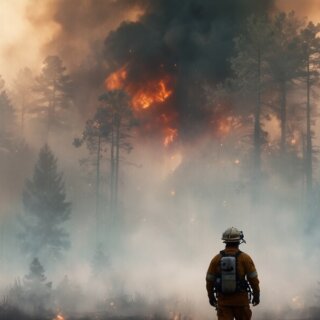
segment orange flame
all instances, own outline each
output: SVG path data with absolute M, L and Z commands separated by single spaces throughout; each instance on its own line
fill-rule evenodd
M 163 103 L 173 94 L 173 90 L 170 87 L 170 77 L 166 76 L 162 78 L 151 79 L 145 83 L 137 83 L 128 81 L 128 72 L 125 66 L 106 77 L 105 84 L 105 89 L 110 91 L 120 89 L 124 90 L 131 97 L 131 106 L 136 112 L 140 112 L 154 105 Z M 170 127 L 170 122 L 171 124 L 176 116 L 171 112 L 161 114 L 159 119 L 162 124 L 164 137 L 163 144 L 166 147 L 173 143 L 178 135 L 178 130 Z
M 145 89 L 144 90 L 140 90 L 135 94 L 134 95 L 132 101 L 132 105 L 136 110 L 149 108 L 152 104 L 157 103 L 161 103 L 165 101 L 171 96 L 173 90 L 169 90 L 164 80 L 161 80 L 157 82 L 152 84 Z
M 177 138 L 178 134 L 178 130 L 176 129 L 170 128 L 166 128 L 165 131 L 164 146 L 166 147 L 173 143 L 176 138 Z
M 133 97 L 132 102 L 132 104 L 135 109 L 145 109 L 149 108 L 152 103 L 154 102 L 154 98 L 147 93 L 143 92 L 139 92 Z
M 122 88 L 127 77 L 127 72 L 125 68 L 124 67 L 111 74 L 105 81 L 105 86 L 107 90 L 113 90 L 120 89 Z
M 52 320 L 65 320 L 65 319 L 61 313 L 56 314 L 58 315 Z
M 161 80 L 151 81 L 146 84 L 144 88 L 137 88 L 135 84 L 126 84 L 127 77 L 128 73 L 125 67 L 122 68 L 109 75 L 105 81 L 105 89 L 110 90 L 124 89 L 128 94 L 132 96 L 132 105 L 135 110 L 148 109 L 153 103 L 162 103 L 168 99 L 172 95 L 172 90 L 168 89 L 168 85 L 166 80 L 162 79 Z

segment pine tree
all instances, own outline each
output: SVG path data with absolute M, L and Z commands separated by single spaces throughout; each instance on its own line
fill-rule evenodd
M 257 197 L 261 178 L 261 161 L 262 147 L 264 142 L 265 134 L 262 128 L 262 119 L 264 112 L 264 99 L 269 89 L 270 81 L 270 69 L 268 64 L 268 60 L 271 48 L 272 32 L 269 19 L 266 17 L 251 17 L 248 21 L 246 31 L 235 39 L 235 55 L 231 62 L 231 66 L 235 76 L 235 83 L 242 97 L 251 108 L 247 107 L 247 113 L 251 113 L 253 117 L 253 133 L 252 137 L 253 143 L 253 161 L 254 197 Z
M 97 119 L 102 121 L 108 129 L 108 137 L 110 148 L 110 206 L 112 214 L 116 216 L 118 209 L 119 177 L 120 159 L 120 151 L 124 150 L 128 152 L 132 151 L 132 146 L 130 142 L 130 131 L 133 126 L 137 124 L 135 120 L 130 106 L 129 97 L 121 90 L 114 90 L 107 92 L 100 97 L 100 100 L 104 102 L 104 107 L 100 108 L 96 116 Z
M 94 277 L 102 279 L 102 280 L 105 279 L 107 270 L 110 266 L 110 261 L 108 256 L 104 252 L 102 244 L 101 243 L 97 245 L 93 259 L 92 263 L 92 267 L 93 275 Z
M 5 152 L 5 153 L 9 152 L 12 147 L 13 141 L 14 114 L 14 110 L 10 100 L 5 90 L 5 84 L 3 80 L 0 75 L 0 153 Z
M 26 286 L 27 288 L 36 284 L 37 285 L 42 283 L 46 280 L 45 271 L 43 267 L 40 263 L 38 259 L 39 258 L 34 258 L 31 263 L 30 266 L 29 272 L 24 278 L 24 282 Z
M 36 84 L 34 88 L 35 92 L 37 92 L 39 96 L 37 104 L 37 109 L 41 115 L 41 113 L 45 112 L 47 119 L 47 140 L 52 127 L 61 127 L 63 124 L 60 114 L 64 109 L 68 108 L 71 102 L 71 96 L 72 86 L 70 78 L 66 73 L 66 69 L 63 65 L 62 60 L 57 56 L 48 56 L 44 61 L 40 76 L 36 78 Z
M 24 215 L 22 221 L 23 230 L 20 235 L 22 242 L 22 249 L 33 256 L 56 259 L 61 256 L 62 251 L 69 247 L 69 235 L 62 226 L 70 218 L 71 205 L 66 199 L 64 183 L 62 179 L 62 174 L 57 171 L 57 160 L 48 146 L 46 144 L 40 151 L 38 160 L 35 167 L 32 180 L 27 180 L 24 188 L 23 199 Z
M 80 286 L 75 283 L 71 281 L 67 275 L 65 275 L 61 282 L 58 285 L 54 292 L 55 300 L 60 310 L 63 314 L 74 313 L 79 309 L 81 310 L 82 304 L 85 298 Z
M 313 138 L 312 123 L 313 125 L 313 116 L 315 112 L 315 108 L 312 99 L 312 92 L 315 84 L 319 82 L 320 74 L 320 38 L 318 35 L 320 31 L 320 24 L 315 25 L 311 22 L 301 31 L 302 53 L 302 57 L 304 64 L 304 69 L 302 74 L 306 89 L 306 110 L 305 114 L 306 124 L 305 137 L 306 141 L 305 160 L 306 189 L 308 206 L 310 206 L 313 190 L 313 155 L 314 151 L 312 142 Z
M 121 90 L 113 90 L 105 93 L 98 99 L 103 103 L 97 109 L 93 118 L 87 121 L 86 126 L 82 134 L 81 138 L 76 138 L 73 143 L 75 147 L 79 147 L 85 143 L 94 161 L 89 163 L 94 165 L 96 169 L 96 232 L 96 246 L 102 239 L 100 236 L 103 226 L 103 222 L 100 202 L 101 196 L 101 189 L 100 185 L 101 179 L 101 166 L 104 152 L 109 151 L 111 155 L 106 157 L 110 163 L 110 170 L 108 170 L 108 180 L 109 193 L 107 200 L 111 215 L 111 223 L 114 224 L 116 222 L 118 209 L 119 176 L 121 157 L 121 151 L 129 153 L 132 149 L 130 130 L 138 123 L 133 115 L 129 102 L 129 97 Z
M 279 96 L 279 108 L 276 108 L 280 122 L 280 150 L 282 154 L 284 154 L 287 146 L 288 126 L 288 95 L 292 87 L 294 82 L 298 77 L 302 66 L 301 49 L 299 39 L 299 31 L 303 25 L 303 20 L 301 20 L 296 17 L 294 12 L 287 13 L 280 13 L 275 16 L 272 21 L 272 31 L 273 35 L 272 40 L 272 50 L 270 53 L 268 60 L 269 63 L 271 76 Z
M 50 299 L 51 289 L 52 285 L 51 282 L 45 282 L 46 280 L 45 271 L 43 267 L 39 261 L 38 258 L 34 258 L 31 263 L 29 269 L 29 274 L 25 275 L 23 280 L 24 284 L 25 299 L 28 305 L 33 308 L 30 311 L 34 314 L 40 314 L 44 312 L 48 305 Z
M 19 119 L 22 136 L 24 134 L 25 122 L 26 115 L 29 113 L 32 113 L 34 106 L 35 99 L 33 90 L 34 84 L 34 79 L 32 71 L 27 67 L 20 70 L 19 71 L 14 81 L 13 92 L 13 100 L 20 114 Z
M 82 161 L 82 163 L 90 163 L 95 169 L 96 189 L 95 187 L 96 207 L 96 243 L 99 243 L 102 229 L 103 227 L 103 223 L 100 200 L 101 196 L 101 161 L 103 157 L 103 153 L 106 149 L 104 146 L 108 143 L 109 127 L 105 122 L 105 118 L 99 116 L 101 110 L 99 107 L 93 119 L 88 120 L 87 122 L 81 138 L 75 138 L 73 144 L 75 147 L 79 147 L 85 143 L 88 149 L 90 154 L 88 158 Z

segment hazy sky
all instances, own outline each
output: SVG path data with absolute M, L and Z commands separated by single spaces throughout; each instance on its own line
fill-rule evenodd
M 36 70 L 40 68 L 39 61 L 43 60 L 44 54 L 43 50 L 50 51 L 52 48 L 49 44 L 53 42 L 60 29 L 60 24 L 56 21 L 62 20 L 61 16 L 55 16 L 55 12 L 57 3 L 66 7 L 69 2 L 46 0 L 0 0 L 0 73 L 9 83 L 19 69 L 28 66 Z M 125 7 L 124 11 L 122 5 L 114 5 L 114 2 L 104 1 L 106 6 L 113 3 L 111 9 L 115 11 L 111 15 L 106 15 L 106 21 L 102 21 L 101 15 L 97 21 L 101 24 L 101 28 L 94 27 L 94 36 L 100 35 L 103 40 L 109 31 L 119 25 L 119 23 L 125 19 L 133 20 L 137 18 L 138 12 L 135 4 L 140 1 L 131 1 L 133 8 Z M 302 16 L 308 15 L 310 19 L 316 20 L 320 15 L 320 3 L 316 0 L 278 0 L 278 5 L 280 9 L 294 10 Z M 85 42 L 87 39 L 94 40 L 92 34 L 86 35 L 82 33 L 76 35 L 80 38 L 71 41 L 78 41 L 79 50 L 86 51 L 86 46 Z M 84 19 L 83 10 L 77 12 L 79 20 L 77 24 L 81 25 L 81 19 Z M 97 7 L 101 1 L 97 0 Z M 65 39 L 69 41 L 72 39 Z

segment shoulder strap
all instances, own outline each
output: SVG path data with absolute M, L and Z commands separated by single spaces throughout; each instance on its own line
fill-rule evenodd
M 227 253 L 223 250 L 221 250 L 220 253 L 222 257 L 227 256 L 235 256 L 236 258 L 240 257 L 238 256 L 243 252 L 239 250 L 235 255 L 229 254 L 225 254 Z
M 238 258 L 239 256 L 239 255 L 243 252 L 239 250 L 236 254 L 235 257 Z
M 226 252 L 225 254 L 224 250 L 221 250 L 220 253 L 222 257 L 226 256 Z

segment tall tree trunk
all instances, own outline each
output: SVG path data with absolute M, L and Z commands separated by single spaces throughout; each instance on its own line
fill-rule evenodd
M 286 150 L 286 121 L 287 117 L 286 110 L 286 104 L 287 96 L 286 98 L 287 93 L 286 82 L 285 79 L 281 84 L 281 104 L 280 113 L 281 131 L 280 150 L 282 154 L 284 154 Z
M 258 71 L 257 78 L 257 97 L 255 111 L 254 135 L 254 179 L 256 183 L 259 183 L 260 178 L 261 166 L 261 125 L 260 121 L 261 115 L 261 52 L 262 51 L 258 50 L 258 68 L 257 73 Z
M 309 201 L 312 193 L 313 183 L 312 162 L 312 143 L 311 122 L 311 110 L 310 95 L 311 91 L 310 70 L 310 62 L 309 57 L 308 55 L 307 64 L 307 96 L 306 117 L 306 151 L 306 168 L 305 166 L 306 174 L 306 185 L 307 197 L 308 201 Z
M 96 169 L 96 241 L 97 239 L 96 244 L 100 243 L 99 242 L 100 232 L 101 228 L 100 209 L 100 165 L 101 145 L 101 137 L 99 133 L 98 138 L 97 158 Z
M 52 92 L 52 97 L 50 101 L 49 102 L 48 107 L 47 132 L 46 139 L 46 143 L 48 143 L 51 129 L 51 125 L 52 123 L 55 119 L 55 114 L 56 96 L 56 89 L 55 80 L 52 85 L 53 85 Z
M 25 110 L 25 98 L 24 96 L 22 100 L 21 111 L 20 123 L 21 129 L 21 134 L 23 138 L 24 135 L 24 126 Z
M 118 194 L 119 176 L 119 172 L 120 152 L 120 131 L 121 119 L 120 115 L 117 115 L 116 122 L 116 138 L 115 145 L 116 149 L 115 162 L 115 185 L 114 189 L 115 197 L 114 195 L 115 201 L 115 208 L 114 208 L 117 215 L 118 207 Z
M 111 166 L 110 179 L 110 205 L 112 217 L 112 221 L 114 222 L 114 205 L 115 207 L 114 200 L 114 196 L 115 176 L 115 116 L 114 111 L 112 115 L 111 132 L 111 158 L 110 162 Z

